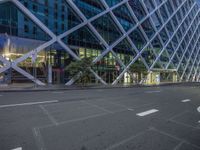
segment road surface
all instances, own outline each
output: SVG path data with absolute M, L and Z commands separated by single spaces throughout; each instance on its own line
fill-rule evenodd
M 161 87 L 127 88 L 103 89 L 60 91 L 26 92 L 0 93 L 0 150 L 200 150 L 200 113 L 198 109 L 200 106 L 200 87 L 196 86 L 163 86 Z

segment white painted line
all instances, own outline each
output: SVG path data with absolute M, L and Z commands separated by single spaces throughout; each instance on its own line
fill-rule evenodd
M 200 123 L 200 120 L 197 122 Z
M 22 147 L 20 147 L 12 149 L 13 150 L 22 150 Z
M 69 120 L 65 121 L 59 123 L 58 125 L 65 124 L 73 122 L 76 122 L 85 120 L 92 119 L 103 116 L 110 114 L 111 113 L 104 113 L 106 112 L 103 113 L 92 115 L 85 117 L 74 119 Z M 53 125 L 48 125 L 51 126 Z
M 90 119 L 92 119 L 104 116 L 111 114 L 112 113 L 108 113 L 105 112 L 98 114 L 85 117 L 81 118 L 73 119 L 59 122 L 58 125 L 66 124 L 74 122 L 82 121 Z M 55 126 L 52 124 L 47 124 L 49 125 L 40 126 L 40 129 Z M 113 114 L 120 113 L 120 112 L 124 112 L 124 110 L 120 110 L 120 111 L 113 112 Z
M 65 93 L 60 91 L 59 91 L 55 91 L 51 93 L 56 94 L 60 94 Z
M 134 109 L 130 108 L 126 109 L 129 111 L 134 111 Z
M 184 100 L 180 101 L 184 103 L 191 101 L 190 99 L 186 99 Z
M 173 139 L 177 140 L 178 141 L 183 141 L 183 139 L 175 136 L 166 132 L 160 130 L 155 128 L 152 128 L 152 130 L 157 132 L 161 134 L 172 138 Z M 198 149 L 200 149 L 200 147 L 193 144 L 189 142 L 185 141 L 184 140 L 185 143 L 190 145 Z
M 173 149 L 176 150 L 177 150 L 181 148 L 181 147 L 185 142 L 186 141 L 182 141 Z
M 198 112 L 200 112 L 200 105 L 197 109 Z
M 82 101 L 88 105 L 95 107 L 99 109 L 108 113 L 115 113 L 111 111 L 97 105 L 84 101 Z
M 44 108 L 41 104 L 40 107 L 43 111 L 48 117 L 49 119 L 52 123 L 53 124 L 57 126 L 58 124 L 58 123 L 54 117 L 49 113 L 47 109 L 45 109 L 45 106 Z
M 152 114 L 153 113 L 160 111 L 156 109 L 153 109 L 143 112 L 137 114 L 137 116 L 141 116 L 141 117 Z
M 188 111 L 184 111 L 180 113 L 175 115 L 168 119 L 169 120 L 174 120 L 174 119 L 183 115 L 186 113 L 188 113 Z
M 40 150 L 44 150 L 47 148 L 45 148 L 41 133 L 40 132 L 39 128 L 35 127 L 37 128 L 34 128 L 32 129 L 34 137 L 38 146 Z
M 144 92 L 149 94 L 152 93 L 160 93 L 162 91 L 148 91 Z
M 121 145 L 123 145 L 128 142 L 133 140 L 138 137 L 141 136 L 145 135 L 146 131 L 143 131 L 139 133 L 130 137 L 119 142 L 112 145 L 105 149 L 106 150 L 111 150 L 115 149 Z
M 0 105 L 0 108 L 15 107 L 18 106 L 27 106 L 32 105 L 43 104 L 52 103 L 56 103 L 60 101 L 56 100 L 51 100 L 53 101 L 49 101 L 35 102 L 24 103 L 14 104 L 4 105 Z

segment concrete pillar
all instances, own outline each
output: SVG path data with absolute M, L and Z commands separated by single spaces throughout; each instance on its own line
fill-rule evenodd
M 173 72 L 173 82 L 177 82 L 178 80 L 177 73 L 175 72 Z
M 52 68 L 51 64 L 48 64 L 48 84 L 52 84 Z

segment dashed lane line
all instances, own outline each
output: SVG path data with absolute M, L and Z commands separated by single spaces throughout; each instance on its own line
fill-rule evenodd
M 20 147 L 12 149 L 13 150 L 22 150 L 22 147 Z
M 51 93 L 55 94 L 63 94 L 65 92 L 59 91 L 55 91 Z
M 162 91 L 146 91 L 145 93 L 149 94 L 154 93 L 160 93 Z
M 23 106 L 27 106 L 41 104 L 54 103 L 60 102 L 57 100 L 53 100 L 51 101 L 46 101 L 36 102 L 22 103 L 14 104 L 4 105 L 0 105 L 0 108 L 5 108 L 12 107 Z
M 154 113 L 158 112 L 160 110 L 154 109 L 152 109 L 150 110 L 136 114 L 138 116 L 143 117 L 151 114 Z
M 190 99 L 185 99 L 181 101 L 181 102 L 185 103 L 191 101 Z

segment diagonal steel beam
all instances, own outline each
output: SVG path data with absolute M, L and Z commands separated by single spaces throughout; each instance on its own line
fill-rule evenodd
M 127 72 L 127 71 L 132 64 L 140 57 L 141 57 L 142 52 L 143 52 L 148 45 L 148 43 L 149 45 L 152 41 L 164 27 L 167 23 L 169 20 L 170 22 L 170 18 L 168 18 L 168 19 L 162 26 L 156 34 L 155 32 L 155 34 L 150 41 L 148 41 L 146 45 L 144 47 L 130 63 L 124 70 L 117 78 L 113 83 L 113 84 L 117 84 L 117 83 L 122 77 L 125 72 Z M 147 18 L 146 17 L 139 22 L 136 27 L 140 25 L 142 22 L 143 21 L 145 20 L 151 15 L 164 4 L 166 3 L 166 0 L 164 1 L 153 11 L 147 15 Z M 126 4 L 128 8 L 130 11 L 131 13 L 132 8 L 130 6 L 128 2 Z M 182 5 L 178 7 L 180 8 L 175 11 L 178 11 L 180 9 L 183 4 Z M 174 16 L 176 12 L 174 12 L 173 14 Z M 186 1 L 187 0 L 183 1 L 186 2 Z M 162 54 L 161 52 L 160 56 Z
M 111 10 L 109 13 L 111 17 L 116 24 L 119 29 L 123 34 L 124 35 L 128 34 L 127 33 L 122 26 L 116 17 Z M 126 37 L 128 41 L 134 49 L 136 53 L 139 53 L 139 51 L 135 45 L 132 41 L 128 35 L 127 37 Z M 106 0 L 101 0 L 102 3 L 106 9 L 109 9 L 109 7 L 105 1 Z M 149 68 L 144 59 L 142 59 L 142 60 L 145 65 L 145 66 L 147 69 L 148 71 Z M 123 68 L 127 67 L 123 64 L 121 64 L 125 67 Z M 113 84 L 115 82 L 114 80 Z
M 199 54 L 200 54 L 200 48 L 197 51 L 196 53 L 195 59 L 193 60 L 192 66 L 188 75 L 188 77 L 187 77 L 187 82 L 189 79 L 193 70 L 195 64 Z M 198 39 L 199 42 L 200 38 Z M 192 56 L 192 54 L 191 55 Z M 190 58 L 190 59 L 192 59 Z M 194 51 L 194 50 L 193 50 Z M 194 52 L 193 53 L 194 53 Z
M 199 59 L 195 70 L 194 77 L 196 77 L 198 70 L 199 68 L 200 70 L 199 64 L 200 66 L 200 58 L 197 59 Z M 194 78 L 193 81 L 194 83 Z M 199 56 L 198 55 L 198 57 L 199 57 Z
M 159 32 L 155 26 L 153 22 L 151 15 L 149 18 L 150 23 L 153 28 L 153 30 L 156 32 L 154 33 L 159 33 Z M 142 6 L 143 8 L 147 15 L 148 13 L 149 15 L 149 13 L 145 4 L 144 5 L 144 1 L 141 1 Z M 152 49 L 155 56 L 158 57 L 158 55 L 155 50 L 151 43 L 149 44 Z M 160 34 L 157 35 L 159 40 L 160 40 L 161 45 L 164 46 L 164 44 L 160 36 Z M 149 41 L 148 37 L 147 37 L 146 33 L 144 33 L 143 28 L 142 30 L 144 34 L 144 36 L 147 41 Z M 160 61 L 161 60 L 156 61 L 159 63 L 157 64 L 160 64 L 163 69 L 163 66 Z M 168 51 L 167 53 L 167 57 L 169 57 Z M 149 70 L 150 72 L 150 67 Z
M 59 39 L 57 39 L 56 35 L 51 31 L 36 17 L 25 7 L 17 0 L 18 1 L 13 0 L 9 0 L 12 2 L 25 14 L 34 22 L 44 31 L 52 37 L 52 40 L 51 40 L 47 42 L 35 49 L 24 55 L 20 58 L 19 58 L 13 62 L 13 69 L 16 69 L 16 67 L 17 64 L 31 56 L 33 53 L 37 53 L 44 49 L 45 48 L 49 46 L 57 41 L 66 51 L 76 59 L 78 59 L 78 56 L 71 51 L 71 49 L 67 46 Z M 40 84 L 42 82 L 37 82 L 36 80 L 32 80 L 32 76 L 28 73 L 21 69 L 19 69 L 17 68 L 18 69 L 17 71 L 19 72 L 30 79 L 35 82 L 35 81 Z M 3 70 L 8 69 L 8 66 L 7 68 L 3 68 L 0 70 L 5 71 Z M 95 77 L 97 76 L 95 73 Z
M 193 38 L 196 33 L 196 31 L 197 31 L 200 24 L 200 20 L 197 26 L 196 25 L 195 31 L 192 35 L 192 36 L 189 41 L 187 46 L 182 56 L 181 61 L 180 61 L 178 66 L 177 69 L 178 70 L 184 57 L 186 52 L 187 52 Z M 199 35 L 195 43 L 194 44 L 192 51 L 192 53 L 194 49 L 196 45 L 197 44 L 199 43 L 197 43 L 200 36 Z M 183 76 L 187 67 L 186 66 L 182 74 L 182 76 Z M 196 14 L 200 14 L 200 9 L 199 12 Z M 187 65 L 189 61 L 188 61 L 186 65 L 187 66 Z M 191 27 L 190 25 L 190 27 L 189 30 Z
M 176 49 L 169 62 L 166 67 L 167 68 L 168 67 L 175 56 L 182 43 L 183 41 L 184 43 L 184 40 L 191 27 L 192 26 L 194 21 L 195 21 L 195 19 L 197 16 L 199 12 L 197 12 L 197 13 L 190 24 L 183 36 Z M 181 58 L 178 66 L 177 69 L 179 68 L 180 64 L 180 63 L 182 60 Z M 186 51 L 187 49 L 189 44 L 187 44 L 187 46 Z
M 17 64 L 31 56 L 33 53 L 37 53 L 49 46 L 57 41 L 69 54 L 73 57 L 78 60 L 80 59 L 62 40 L 64 37 L 77 30 L 85 25 L 87 25 L 89 28 L 99 40 L 104 45 L 105 49 L 100 56 L 99 56 L 92 62 L 94 63 L 98 61 L 102 58 L 109 52 L 113 53 L 114 56 L 120 64 L 124 67 L 126 67 L 123 71 L 117 78 L 115 83 L 112 84 L 115 84 L 122 76 L 124 71 L 128 71 L 127 70 L 131 64 L 135 62 L 140 56 L 144 64 L 146 63 L 146 62 L 141 55 L 145 48 L 150 44 L 152 40 L 149 40 L 143 30 L 140 26 L 142 22 L 148 18 L 163 5 L 167 0 L 164 0 L 161 5 L 157 6 L 156 7 L 153 11 L 152 13 L 148 13 L 140 22 L 135 19 L 137 23 L 134 27 L 129 30 L 130 31 L 125 32 L 123 28 L 113 13 L 112 10 L 117 8 L 124 4 L 126 4 L 130 12 L 130 8 L 132 12 L 132 10 L 129 5 L 128 0 L 124 0 L 116 5 L 110 8 L 106 6 L 105 0 L 101 0 L 101 1 L 106 9 L 106 10 L 93 17 L 89 19 L 86 18 L 77 7 L 74 3 L 74 2 L 70 0 L 70 1 L 66 0 L 66 1 L 76 12 L 83 21 L 82 23 L 63 33 L 58 36 L 57 36 L 52 32 L 38 19 L 30 12 L 25 13 L 27 12 L 24 13 L 32 19 L 40 28 L 48 34 L 49 34 L 52 39 L 50 41 L 46 42 L 40 46 L 11 63 L 9 62 L 2 68 L 0 68 L 0 72 L 11 67 L 12 67 L 26 76 L 28 76 L 29 79 L 33 81 L 33 79 L 30 74 L 27 73 L 17 66 Z M 132 46 L 133 47 L 135 46 L 131 39 L 130 39 L 128 35 L 134 30 L 138 27 L 140 27 L 142 33 L 145 38 L 148 42 L 140 52 L 139 53 L 137 49 L 133 48 L 136 50 L 137 55 L 128 66 L 125 66 L 120 60 L 112 49 L 124 39 L 127 39 Z M 118 27 L 123 35 L 118 38 L 112 45 L 108 45 L 108 44 L 101 36 L 93 26 L 91 22 L 102 16 L 106 14 L 106 12 L 110 14 L 115 23 Z M 188 0 L 186 0 L 175 10 L 174 8 L 174 11 L 172 15 L 162 26 L 160 30 L 158 30 L 153 38 L 158 35 L 158 34 L 171 19 L 177 12 L 181 7 Z M 101 81 L 101 82 L 105 82 L 92 70 L 91 70 L 97 79 Z M 0 0 L 0 2 L 7 1 L 12 1 L 13 3 L 17 2 L 23 6 L 18 0 Z M 154 63 L 159 61 L 159 57 L 160 57 L 162 53 L 158 54 L 160 55 L 156 55 L 156 61 L 154 61 Z M 33 82 L 37 82 L 39 84 L 43 84 L 39 82 L 41 81 L 35 81 L 35 78 Z M 5 61 L 6 63 L 5 58 L 0 59 L 1 60 Z M 134 12 L 132 15 L 133 19 L 134 17 Z M 173 39 L 171 38 L 168 40 L 170 41 Z M 27 8 L 23 8 L 23 10 Z M 167 9 L 168 15 L 169 13 Z M 168 30 L 167 33 L 169 35 Z M 182 24 L 181 22 L 179 25 Z M 166 43 L 165 48 L 167 44 Z M 145 9 L 144 5 L 143 6 Z
M 170 38 L 161 51 L 159 55 L 154 62 L 150 68 L 150 69 L 154 69 L 153 68 L 157 61 L 160 57 L 164 51 L 167 46 L 171 41 L 177 32 L 179 28 L 180 28 L 183 22 L 186 18 L 187 16 L 191 11 L 195 5 L 194 3 L 193 5 L 190 9 L 190 10 L 185 16 L 181 23 L 181 24 L 179 24 L 176 30 L 175 30 Z M 171 16 L 171 17 L 168 18 L 168 21 L 166 21 L 165 26 L 177 12 L 184 4 L 185 3 L 188 1 L 186 0 L 178 7 L 178 9 L 174 12 L 173 13 Z

